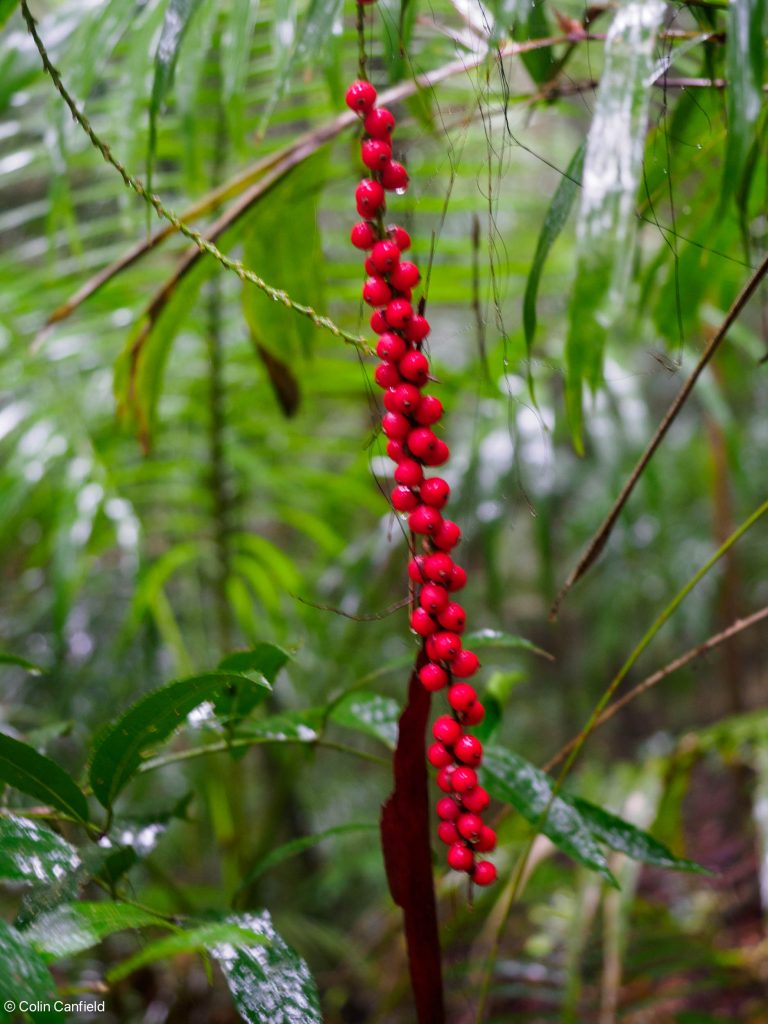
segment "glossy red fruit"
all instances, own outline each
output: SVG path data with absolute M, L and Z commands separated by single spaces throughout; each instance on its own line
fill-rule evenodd
M 436 810 L 437 814 L 442 820 L 451 821 L 455 821 L 461 813 L 461 809 L 456 800 L 450 797 L 444 797 L 439 799 L 436 805 Z
M 425 652 L 428 658 L 432 663 L 440 660 L 434 646 L 434 636 L 430 636 L 426 641 L 425 646 Z
M 449 590 L 454 591 L 460 590 L 466 585 L 467 579 L 466 571 L 460 566 L 454 565 L 450 578 L 447 583 Z
M 469 726 L 475 726 L 481 723 L 485 716 L 485 708 L 478 700 L 468 711 L 464 713 L 462 717 L 465 723 Z
M 408 340 L 418 344 L 426 338 L 430 331 L 430 326 L 425 317 L 418 315 L 413 317 L 406 329 L 406 336 Z
M 385 306 L 389 301 L 391 297 L 391 289 L 383 277 L 368 277 L 363 287 L 363 298 L 365 302 L 372 306 Z
M 473 882 L 479 886 L 487 886 L 493 884 L 497 878 L 497 871 L 494 865 L 488 861 L 480 861 L 475 866 L 472 876 Z
M 448 679 L 448 675 L 442 667 L 433 663 L 428 663 L 422 667 L 419 673 L 419 678 L 422 684 L 430 692 L 436 692 L 442 689 L 447 685 Z
M 360 80 L 353 82 L 347 90 L 345 98 L 347 106 L 357 113 L 367 114 L 373 109 L 377 96 L 376 88 L 369 82 Z
M 452 778 L 457 768 L 455 764 L 451 764 L 439 770 L 436 776 L 436 782 L 441 791 L 448 793 L 453 793 Z
M 358 185 L 355 193 L 357 209 L 361 216 L 367 218 L 375 215 L 384 207 L 385 201 L 384 190 L 381 184 L 370 179 L 363 179 Z
M 455 870 L 462 871 L 470 871 L 474 864 L 474 855 L 470 849 L 462 843 L 455 843 L 448 849 L 447 859 L 449 866 Z
M 391 363 L 386 362 L 378 365 L 374 373 L 374 379 L 378 386 L 385 389 L 397 386 L 402 380 L 396 365 Z
M 364 262 L 364 269 L 366 274 L 370 277 L 375 277 L 380 275 L 376 267 L 373 263 L 369 256 Z
M 397 466 L 394 476 L 396 482 L 410 487 L 417 487 L 422 482 L 423 476 L 423 471 L 421 465 L 414 460 L 405 460 Z
M 430 453 L 429 458 L 424 460 L 427 465 L 434 467 L 442 465 L 447 462 L 450 456 L 449 448 L 445 442 L 439 439 L 434 450 Z
M 413 262 L 401 261 L 393 271 L 390 278 L 392 285 L 400 291 L 415 288 L 420 280 L 420 273 L 417 266 Z
M 364 220 L 354 225 L 350 233 L 350 239 L 353 245 L 362 250 L 367 250 L 372 248 L 376 240 L 376 235 L 373 226 Z
M 480 665 L 479 659 L 475 653 L 469 650 L 462 650 L 453 663 L 452 668 L 454 675 L 460 678 L 468 678 L 476 673 Z
M 443 413 L 443 407 L 442 402 L 436 397 L 431 395 L 427 395 L 422 397 L 421 403 L 416 411 L 415 417 L 418 423 L 425 426 L 430 426 L 438 421 L 441 417 Z
M 388 401 L 387 408 L 405 415 L 410 415 L 417 406 L 420 400 L 420 394 L 417 387 L 412 384 L 403 382 L 384 396 Z
M 377 344 L 376 350 L 379 357 L 389 362 L 397 363 L 403 356 L 407 350 L 406 343 L 400 336 L 390 332 L 387 332 L 381 335 Z
M 435 614 L 441 611 L 447 606 L 449 598 L 445 588 L 436 584 L 428 584 L 423 587 L 419 596 L 420 605 L 431 614 Z
M 433 727 L 433 737 L 448 747 L 452 747 L 462 734 L 462 727 L 452 716 L 444 715 L 435 720 Z
M 488 826 L 483 825 L 481 829 L 476 844 L 477 851 L 485 853 L 490 852 L 495 849 L 497 840 L 496 832 Z
M 439 529 L 442 523 L 442 518 L 440 514 L 437 510 L 422 504 L 412 512 L 409 517 L 409 529 L 416 534 L 433 536 Z
M 408 434 L 410 427 L 409 421 L 405 417 L 398 413 L 387 412 L 382 418 L 382 428 L 385 435 L 389 438 L 396 440 L 403 440 Z
M 407 445 L 414 457 L 428 464 L 427 458 L 436 448 L 438 444 L 438 439 L 430 429 L 421 427 L 412 430 L 408 436 Z
M 391 160 L 381 169 L 381 183 L 386 190 L 391 191 L 403 191 L 407 189 L 409 181 L 409 177 L 405 168 L 402 164 L 395 160 Z
M 449 520 L 445 520 L 439 532 L 433 536 L 433 542 L 438 549 L 446 551 L 450 550 L 458 544 L 461 538 L 461 531 L 457 524 Z
M 455 658 L 461 649 L 461 641 L 458 635 L 451 632 L 439 632 L 434 639 L 434 648 L 438 656 L 438 660 L 450 662 Z
M 372 330 L 379 335 L 385 333 L 389 328 L 386 318 L 383 311 L 377 310 L 371 315 L 370 324 Z
M 391 501 L 395 510 L 401 512 L 410 512 L 419 505 L 419 497 L 408 486 L 396 485 L 391 492 Z
M 476 737 L 464 734 L 457 742 L 454 748 L 455 755 L 458 760 L 472 767 L 476 767 L 481 763 L 482 757 L 482 745 Z
M 456 767 L 451 777 L 451 785 L 453 791 L 462 795 L 472 791 L 476 788 L 478 783 L 477 774 L 472 768 L 464 766 Z
M 457 829 L 464 838 L 471 842 L 475 842 L 479 839 L 483 826 L 481 818 L 477 815 L 470 813 L 460 815 L 457 821 Z
M 384 240 L 376 242 L 371 252 L 371 259 L 379 272 L 384 273 L 389 273 L 396 268 L 399 260 L 400 252 L 395 243 L 391 241 Z
M 447 845 L 450 846 L 456 843 L 460 842 L 460 836 L 453 822 L 447 821 L 441 821 L 438 825 L 437 833 L 440 840 Z
M 390 139 L 396 123 L 395 118 L 388 109 L 379 107 L 369 111 L 364 121 L 364 129 L 367 134 L 373 138 L 386 141 Z
M 445 606 L 439 615 L 439 621 L 441 626 L 450 632 L 457 633 L 463 632 L 466 622 L 466 616 L 464 608 L 456 602 L 451 602 Z
M 417 555 L 408 562 L 408 575 L 411 580 L 416 583 L 423 583 L 425 580 L 423 566 L 425 556 Z M 403 463 L 398 464 L 399 469 Z M 406 462 L 411 460 L 403 460 Z
M 446 503 L 450 495 L 450 488 L 446 481 L 437 477 L 425 480 L 422 489 L 422 499 L 424 503 L 436 508 L 442 508 Z
M 427 759 L 433 767 L 440 768 L 446 767 L 453 762 L 453 754 L 442 744 L 436 741 L 427 749 Z
M 405 299 L 399 298 L 391 301 L 388 305 L 385 312 L 387 323 L 392 327 L 396 329 L 402 329 L 409 321 L 413 315 L 413 308 L 410 302 Z
M 451 687 L 448 694 L 448 700 L 451 707 L 456 711 L 460 713 L 465 713 L 477 700 L 477 694 L 475 690 L 471 685 L 464 683 L 458 683 Z
M 427 382 L 429 371 L 429 362 L 427 358 L 421 351 L 415 350 L 411 350 L 399 361 L 398 368 L 402 376 L 420 386 Z
M 481 786 L 477 786 L 472 790 L 462 796 L 462 804 L 467 811 L 476 814 L 481 814 L 489 805 L 490 801 L 490 797 L 486 789 Z
M 398 247 L 402 251 L 409 249 L 411 245 L 411 239 L 409 233 L 402 227 L 395 225 L 389 225 L 387 228 L 387 235 Z
M 419 607 L 413 610 L 410 621 L 411 627 L 414 632 L 423 637 L 428 637 L 436 631 L 437 626 L 434 620 L 424 608 Z
M 372 139 L 367 139 L 362 142 L 361 147 L 361 154 L 362 162 L 370 169 L 376 171 L 381 171 L 388 165 L 391 159 L 392 152 L 390 144 L 382 140 Z
M 435 553 L 425 557 L 423 563 L 424 574 L 430 581 L 444 583 L 450 579 L 454 564 L 449 555 L 442 553 Z

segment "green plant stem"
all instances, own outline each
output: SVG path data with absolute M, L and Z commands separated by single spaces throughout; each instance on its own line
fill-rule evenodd
M 139 772 L 143 773 L 172 764 L 189 760 L 202 756 L 228 751 L 234 748 L 257 746 L 268 743 L 291 744 L 299 744 L 303 747 L 328 749 L 352 755 L 375 764 L 389 767 L 390 761 L 378 756 L 335 741 L 320 739 L 309 742 L 297 739 L 247 738 L 241 737 L 230 741 L 226 740 L 157 757 L 147 761 L 140 767 Z
M 521 885 L 535 840 L 546 820 L 553 802 L 559 793 L 584 745 L 596 727 L 601 715 L 617 690 L 643 652 L 684 600 L 711 569 L 756 522 L 768 511 L 767 499 L 737 528 L 663 609 L 628 656 L 596 704 L 586 724 L 579 734 L 554 784 L 550 798 L 513 872 L 510 883 L 505 893 L 504 907 L 488 958 L 478 1004 L 477 1023 L 482 1024 L 486 1012 L 492 976 L 502 936 L 507 924 L 512 907 L 521 890 Z

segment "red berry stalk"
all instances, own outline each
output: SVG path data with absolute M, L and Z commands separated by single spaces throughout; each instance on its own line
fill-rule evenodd
M 450 555 L 462 536 L 459 526 L 442 514 L 451 494 L 449 484 L 439 476 L 427 477 L 424 470 L 446 464 L 450 454 L 447 444 L 432 431 L 444 413 L 439 398 L 422 392 L 429 380 L 429 361 L 422 348 L 431 330 L 427 319 L 412 306 L 413 290 L 421 281 L 417 264 L 401 258 L 410 245 L 410 235 L 400 226 L 384 228 L 385 192 L 405 192 L 409 177 L 403 165 L 392 158 L 391 141 L 396 121 L 390 111 L 376 106 L 377 92 L 371 83 L 361 79 L 348 87 L 346 104 L 361 117 L 364 132 L 361 144 L 362 162 L 370 172 L 356 188 L 357 211 L 363 219 L 351 229 L 351 244 L 366 252 L 363 298 L 374 309 L 370 323 L 379 338 L 376 351 L 382 360 L 375 372 L 375 381 L 384 392 L 382 430 L 388 439 L 387 453 L 395 464 L 391 501 L 395 512 L 407 515 L 412 554 L 408 569 L 412 592 L 411 629 L 423 639 L 423 657 L 418 679 L 428 692 L 447 691 L 447 712 L 435 720 L 428 760 L 438 771 L 437 784 L 446 795 L 438 801 L 439 837 L 448 846 L 447 861 L 452 869 L 467 872 L 474 883 L 483 886 L 494 882 L 497 870 L 489 860 L 478 860 L 476 855 L 494 850 L 497 835 L 480 817 L 490 802 L 488 792 L 479 785 L 476 770 L 482 759 L 482 744 L 466 729 L 481 722 L 485 712 L 472 685 L 462 681 L 473 676 L 480 666 L 477 655 L 461 646 L 466 617 L 463 608 L 452 595 L 466 585 L 466 573 Z M 416 538 L 420 540 L 421 552 L 416 554 Z

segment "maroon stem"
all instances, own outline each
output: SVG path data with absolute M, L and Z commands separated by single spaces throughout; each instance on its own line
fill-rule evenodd
M 382 808 L 381 823 L 382 846 L 390 891 L 395 903 L 403 909 L 408 961 L 418 1024 L 445 1024 L 441 956 L 431 853 L 428 778 L 426 764 L 426 732 L 432 696 L 420 683 L 417 672 L 427 660 L 422 649 L 410 677 L 408 700 L 399 722 L 399 738 L 394 757 L 394 790 Z

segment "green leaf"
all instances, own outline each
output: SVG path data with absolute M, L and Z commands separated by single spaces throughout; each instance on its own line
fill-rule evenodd
M 20 817 L 5 816 L 0 819 L 0 878 L 5 882 L 20 882 L 54 884 L 66 873 L 74 871 L 81 865 L 77 850 L 52 830 L 39 822 Z
M 545 0 L 530 0 L 527 19 L 519 18 L 513 26 L 513 37 L 517 42 L 544 39 L 552 34 L 545 12 Z M 521 59 L 533 82 L 540 85 L 549 81 L 557 67 L 552 47 L 548 46 L 521 54 Z
M 373 737 L 393 751 L 396 747 L 398 735 L 398 724 L 402 709 L 396 700 L 373 693 L 362 691 L 352 691 L 333 706 L 329 716 L 332 721 L 339 725 Z
M 636 198 L 641 177 L 654 65 L 656 36 L 667 5 L 661 0 L 625 0 L 618 8 L 606 36 L 604 69 L 600 81 L 586 147 L 577 234 L 576 274 L 569 305 L 569 324 L 565 348 L 567 414 L 576 451 L 583 452 L 583 384 L 596 388 L 601 380 L 606 335 L 621 314 L 634 260 L 636 227 Z
M 383 63 L 387 70 L 389 81 L 393 84 L 411 76 L 412 72 L 408 57 L 417 11 L 417 0 L 378 0 L 377 7 L 381 29 Z
M 263 742 L 299 742 L 314 743 L 319 738 L 325 715 L 325 708 L 310 708 L 274 715 L 260 721 L 248 721 L 239 726 L 237 735 Z
M 0 920 L 0 959 L 2 965 L 0 979 L 0 1021 L 10 1021 L 20 1019 L 6 1008 L 24 1001 L 34 1004 L 45 1003 L 52 1005 L 50 1010 L 31 1010 L 25 1015 L 25 1019 L 42 1022 L 61 1021 L 65 1019 L 63 1013 L 52 1008 L 57 995 L 53 980 L 43 960 L 25 941 L 22 934 L 4 922 Z
M 552 655 L 523 637 L 492 629 L 482 629 L 467 633 L 463 638 L 464 647 L 473 648 L 495 647 L 511 649 L 520 649 L 535 653 L 549 660 L 554 660 Z
M 476 734 L 485 746 L 497 730 L 500 725 L 504 708 L 514 688 L 526 678 L 525 673 L 520 671 L 510 671 L 506 672 L 495 672 L 491 675 L 482 695 L 482 702 L 485 709 L 485 715 L 482 721 L 475 729 Z
M 579 863 L 598 873 L 612 885 L 618 884 L 609 868 L 605 853 L 578 811 L 559 795 L 552 800 L 553 779 L 518 755 L 499 747 L 487 747 L 483 761 L 483 774 L 488 791 L 498 799 L 510 803 L 533 825 L 538 826 L 544 812 L 549 809 L 541 830 L 556 846 Z
M 85 796 L 68 773 L 54 761 L 40 754 L 30 746 L 0 732 L 0 781 L 5 783 L 58 809 L 82 822 L 89 821 L 88 805 Z
M 221 68 L 222 88 L 222 101 L 230 127 L 229 137 L 244 154 L 250 142 L 244 129 L 244 97 L 254 30 L 259 5 L 258 0 L 233 0 L 225 14 L 221 40 L 222 54 Z
M 274 684 L 277 674 L 285 666 L 292 656 L 288 651 L 274 644 L 263 642 L 246 651 L 236 651 L 222 659 L 218 666 L 218 671 L 248 675 L 256 673 L 264 677 L 270 685 Z
M 23 658 L 7 652 L 0 651 L 0 665 L 6 664 L 22 668 L 33 675 L 39 675 L 43 673 L 43 669 L 39 666 Z
M 254 947 L 258 944 L 268 941 L 265 936 L 231 921 L 206 924 L 196 928 L 183 931 L 147 944 L 140 951 L 107 972 L 107 980 L 111 983 L 121 980 L 141 967 L 153 962 L 183 953 L 197 952 L 209 949 L 213 952 L 218 947 L 236 950 L 242 947 Z
M 105 807 L 110 808 L 114 800 L 140 766 L 143 752 L 163 742 L 185 721 L 187 715 L 205 701 L 214 700 L 226 692 L 228 688 L 243 686 L 270 689 L 265 679 L 254 679 L 230 673 L 209 673 L 173 682 L 143 697 L 98 737 L 90 765 L 90 781 L 94 794 Z
M 39 917 L 23 932 L 24 937 L 46 961 L 53 961 L 72 956 L 97 945 L 106 937 L 116 932 L 153 926 L 171 928 L 166 920 L 144 909 L 123 903 L 105 901 L 101 902 L 79 902 L 64 904 L 54 910 Z
M 211 955 L 219 962 L 239 1013 L 248 1024 L 322 1024 L 323 1018 L 316 986 L 306 964 L 275 930 L 269 914 L 264 911 L 260 914 L 237 915 L 228 919 L 233 925 L 246 928 L 265 937 L 270 944 L 239 949 L 227 943 L 210 948 Z
M 749 155 L 756 140 L 755 130 L 764 103 L 763 82 L 765 59 L 765 36 L 766 0 L 731 0 L 728 6 L 726 40 L 726 106 L 728 125 L 726 153 L 723 171 L 723 201 L 737 191 L 741 205 L 745 205 L 748 192 L 744 187 L 744 178 L 750 164 Z
M 20 0 L 0 0 L 0 27 L 2 27 L 16 8 Z
M 330 838 L 338 836 L 369 831 L 378 832 L 380 825 L 373 823 L 351 823 L 343 825 L 336 826 L 315 834 L 296 838 L 279 846 L 260 859 L 256 863 L 246 875 L 237 890 L 241 891 L 249 886 L 268 870 L 285 861 L 292 858 Z
M 536 305 L 541 274 L 550 250 L 566 224 L 575 198 L 581 185 L 585 148 L 583 142 L 576 151 L 558 185 L 546 214 L 539 237 L 527 281 L 523 303 L 523 321 L 528 358 L 530 361 L 537 325 L 537 316 Z

